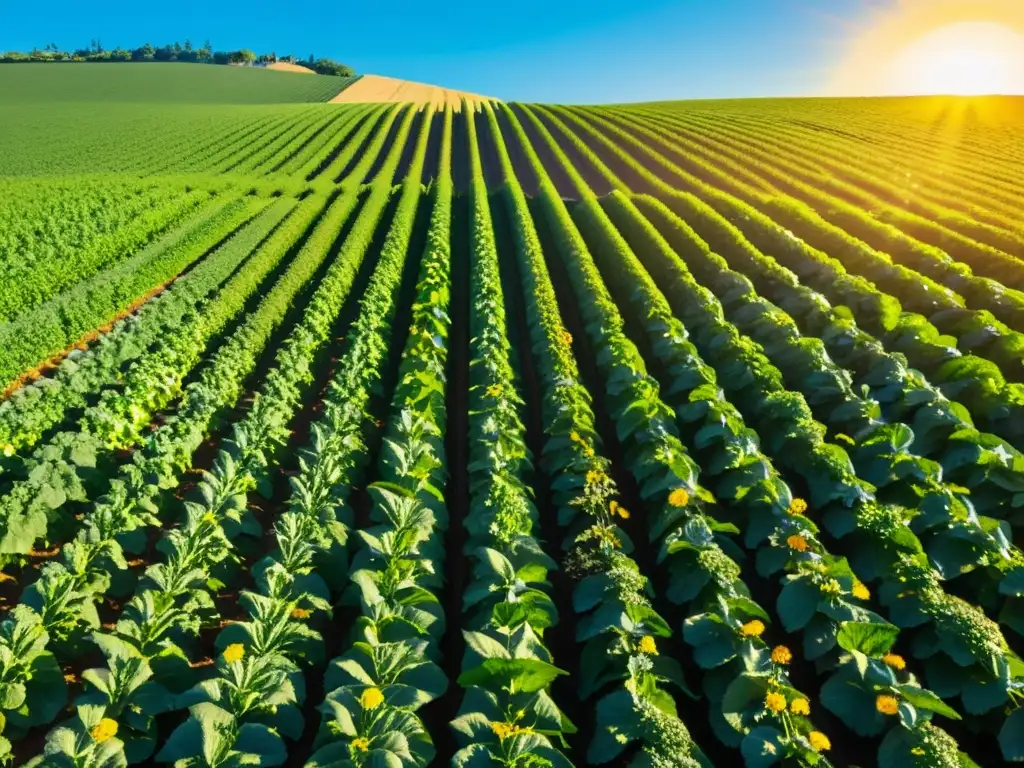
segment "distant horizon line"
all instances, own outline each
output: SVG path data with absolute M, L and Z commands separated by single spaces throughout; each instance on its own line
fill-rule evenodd
M 534 100 L 504 99 L 494 96 L 484 96 L 484 98 L 513 103 L 536 104 L 559 104 L 579 106 L 616 106 L 634 104 L 654 104 L 674 102 L 766 101 L 799 100 L 808 100 L 903 99 L 930 99 L 939 98 L 963 100 L 979 100 L 997 98 L 1011 99 L 1024 97 L 1023 93 L 998 93 L 964 94 L 951 93 L 855 94 L 807 94 L 674 97 L 635 101 L 580 102 L 558 101 L 539 102 Z M 207 62 L 138 60 L 129 61 L 111 60 L 54 60 L 50 61 L 34 60 L 0 60 L 0 65 L 41 66 L 88 64 L 152 65 L 188 65 L 205 66 Z M 443 84 L 405 78 L 373 72 L 366 72 L 359 75 L 372 75 L 447 88 Z M 24 52 L 0 50 L 0 59 L 6 54 Z M 264 69 L 256 66 L 234 65 L 239 68 Z

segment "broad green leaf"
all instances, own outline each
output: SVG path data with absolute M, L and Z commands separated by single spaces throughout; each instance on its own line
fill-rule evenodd
M 842 622 L 837 637 L 837 643 L 846 651 L 858 651 L 868 656 L 877 658 L 889 652 L 892 648 L 899 636 L 899 628 L 888 623 L 884 624 L 869 622 Z
M 548 663 L 533 659 L 487 659 L 480 666 L 462 673 L 457 680 L 460 686 L 479 686 L 490 691 L 512 690 L 523 693 L 532 693 L 543 690 L 557 677 L 568 673 Z

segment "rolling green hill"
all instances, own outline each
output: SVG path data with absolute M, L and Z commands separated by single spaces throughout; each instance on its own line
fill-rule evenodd
M 265 103 L 324 99 L 331 89 L 316 77 L 181 65 L 0 67 L 9 87 L 0 98 L 0 443 L 0 758 L 34 766 L 88 765 L 527 766 L 967 768 L 1024 760 L 1024 150 L 1018 99 L 756 100 L 583 107 L 487 102 L 460 111 L 403 104 Z
M 339 93 L 352 79 L 319 75 L 296 77 L 292 73 L 245 67 L 182 63 L 141 63 L 82 64 L 76 63 L 42 63 L 8 64 L 0 66 L 0 104 L 54 104 L 64 102 L 126 102 L 188 104 L 267 104 L 328 101 Z

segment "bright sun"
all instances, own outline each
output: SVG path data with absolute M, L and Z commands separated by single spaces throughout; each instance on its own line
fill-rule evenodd
M 830 91 L 836 95 L 888 95 L 939 94 L 966 95 L 999 94 L 1024 94 L 1024 0 L 888 0 L 884 7 L 860 20 L 853 28 L 859 30 L 843 43 L 845 54 L 833 73 Z
M 1003 25 L 990 22 L 968 22 L 950 25 L 930 32 L 911 42 L 893 57 L 888 67 L 892 91 L 902 93 L 973 95 L 1018 93 L 1024 81 L 1024 36 Z

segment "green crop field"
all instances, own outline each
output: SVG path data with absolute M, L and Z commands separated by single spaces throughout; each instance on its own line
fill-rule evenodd
M 0 66 L 0 759 L 13 764 L 107 768 L 126 766 L 583 766 L 990 766 L 1024 758 L 1024 416 L 1024 102 L 1007 98 L 684 102 L 586 108 L 493 102 L 460 111 L 402 104 L 326 104 L 348 80 L 198 65 L 41 64 Z

